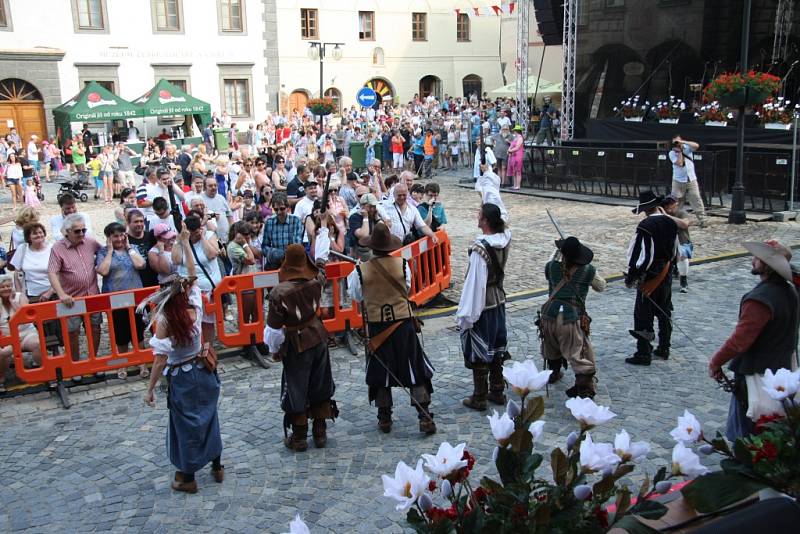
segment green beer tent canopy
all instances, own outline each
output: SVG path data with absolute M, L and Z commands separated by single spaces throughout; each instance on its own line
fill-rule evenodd
M 52 110 L 59 139 L 63 142 L 72 135 L 70 122 L 104 122 L 116 120 L 127 120 L 143 116 L 140 108 L 114 94 L 96 82 L 91 80 L 76 96 Z
M 153 88 L 140 97 L 134 100 L 134 105 L 140 112 L 140 116 L 185 115 L 192 115 L 197 123 L 201 128 L 211 121 L 211 107 L 209 103 L 200 100 L 186 93 L 180 88 L 164 79 L 160 79 Z

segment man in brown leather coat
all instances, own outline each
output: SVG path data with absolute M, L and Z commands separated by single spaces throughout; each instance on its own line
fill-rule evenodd
M 335 388 L 332 376 L 327 342 L 328 334 L 317 314 L 322 291 L 326 282 L 324 262 L 328 252 L 330 242 L 325 229 L 318 237 L 315 251 L 316 265 L 310 261 L 303 246 L 297 243 L 287 246 L 285 257 L 278 273 L 280 283 L 270 291 L 269 306 L 263 340 L 269 347 L 271 353 L 277 353 L 283 363 L 281 386 L 281 408 L 285 411 L 284 430 L 291 425 L 292 434 L 283 440 L 286 447 L 296 452 L 307 450 L 308 416 L 313 419 L 312 433 L 315 446 L 320 448 L 326 445 L 326 419 L 333 419 L 338 413 L 335 402 L 332 398 Z

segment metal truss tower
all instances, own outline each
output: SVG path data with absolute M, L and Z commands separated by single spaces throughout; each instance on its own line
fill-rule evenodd
M 517 0 L 518 21 L 517 34 L 517 54 L 516 67 L 517 73 L 516 84 L 517 106 L 517 121 L 522 127 L 524 133 L 523 135 L 527 134 L 530 115 L 530 111 L 528 103 L 528 52 L 531 0 Z
M 794 4 L 794 0 L 779 0 L 776 11 L 773 48 L 771 60 L 773 64 L 787 60 L 787 52 L 788 42 L 791 32 Z
M 575 101 L 576 83 L 575 79 L 576 67 L 576 42 L 578 22 L 578 6 L 579 0 L 564 0 L 563 41 L 562 40 L 563 54 L 562 106 L 561 113 L 561 140 L 571 140 L 574 134 L 575 116 Z

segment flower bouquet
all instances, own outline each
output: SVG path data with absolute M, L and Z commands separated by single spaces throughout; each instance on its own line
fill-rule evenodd
M 681 99 L 677 99 L 671 95 L 668 101 L 658 102 L 655 107 L 657 116 L 660 123 L 677 124 L 681 112 L 686 109 L 686 104 Z
M 763 103 L 769 96 L 777 90 L 781 82 L 779 77 L 767 73 L 752 71 L 745 73 L 725 73 L 712 80 L 703 91 L 705 102 L 719 101 L 724 105 L 730 107 L 737 107 L 757 105 Z
M 707 126 L 727 126 L 728 122 L 734 122 L 734 117 L 733 113 L 722 110 L 719 102 L 715 101 L 709 104 L 703 105 L 694 115 L 700 123 L 704 124 Z
M 316 99 L 312 99 L 308 101 L 308 106 L 314 115 L 321 116 L 332 114 L 335 110 L 335 106 L 331 98 L 320 98 Z
M 568 435 L 565 448 L 555 448 L 549 455 L 552 480 L 545 479 L 539 471 L 545 456 L 534 451 L 534 445 L 541 437 L 543 430 L 544 399 L 529 394 L 544 388 L 551 371 L 539 372 L 534 363 L 528 360 L 505 368 L 503 374 L 520 401 L 509 400 L 505 414 L 487 416 L 496 445 L 493 456 L 500 481 L 484 476 L 477 484 L 469 478 L 476 461 L 463 443 L 454 447 L 445 441 L 435 455 L 423 454 L 414 467 L 398 462 L 394 477 L 383 475 L 384 496 L 398 501 L 397 510 L 406 512 L 407 523 L 418 533 L 450 534 L 455 533 L 601 533 L 615 527 L 625 528 L 632 532 L 653 531 L 641 523 L 638 518 L 659 519 L 668 509 L 650 497 L 671 490 L 673 477 L 686 476 L 692 477 L 708 472 L 696 454 L 681 442 L 674 447 L 671 471 L 663 467 L 650 479 L 647 475 L 640 486 L 632 489 L 619 481 L 635 470 L 634 463 L 649 454 L 650 446 L 644 441 L 633 441 L 625 430 L 619 431 L 613 443 L 594 442 L 590 430 L 615 418 L 615 413 L 587 398 L 571 398 L 565 403 L 578 423 L 577 429 Z M 700 432 L 687 424 L 672 431 L 681 436 Z M 607 508 L 613 503 L 613 515 Z
M 639 104 L 640 98 L 638 94 L 633 97 L 622 101 L 621 100 L 620 107 L 614 107 L 613 111 L 622 115 L 625 121 L 643 122 L 642 121 L 650 105 L 649 101 L 642 105 Z
M 764 125 L 765 129 L 778 129 L 789 130 L 800 105 L 796 104 L 794 107 L 790 107 L 790 101 L 786 100 L 782 97 L 778 97 L 777 101 L 768 100 L 756 114 L 759 118 L 760 122 Z
M 773 401 L 772 413 L 763 413 L 755 424 L 754 433 L 747 437 L 738 439 L 732 444 L 719 434 L 712 440 L 707 440 L 700 431 L 693 437 L 694 441 L 703 443 L 698 450 L 704 454 L 718 454 L 723 457 L 720 463 L 721 470 L 710 473 L 698 478 L 682 490 L 684 497 L 698 512 L 707 513 L 715 512 L 766 488 L 770 488 L 796 499 L 800 496 L 800 399 L 795 399 L 800 385 L 800 371 L 792 372 L 786 369 L 780 369 L 774 373 L 768 369 L 764 375 L 762 388 Z

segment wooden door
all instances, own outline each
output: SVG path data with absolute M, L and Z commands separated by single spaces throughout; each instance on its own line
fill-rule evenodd
M 305 92 L 299 91 L 295 91 L 290 94 L 289 98 L 288 107 L 288 111 L 287 109 L 289 115 L 296 110 L 302 115 L 307 105 L 308 98 Z
M 16 128 L 18 133 L 25 145 L 32 134 L 36 134 L 42 139 L 47 139 L 48 134 L 46 126 L 44 106 L 41 95 L 36 88 L 24 80 L 14 79 L 0 80 L 0 135 L 5 135 L 10 131 L 11 125 Z

